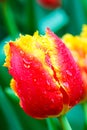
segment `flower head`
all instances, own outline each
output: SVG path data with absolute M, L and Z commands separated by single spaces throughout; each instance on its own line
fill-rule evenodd
M 33 36 L 28 35 L 22 36 L 24 35 L 20 35 L 20 37 L 16 41 L 12 41 L 7 44 L 6 44 L 5 48 L 6 58 L 5 66 L 8 67 L 9 72 L 13 77 L 11 84 L 12 89 L 13 89 L 20 99 L 20 104 L 24 111 L 29 115 L 35 118 L 44 118 L 54 116 L 58 116 L 65 113 L 80 101 L 83 95 L 83 89 L 81 77 L 80 72 L 77 65 L 74 60 L 69 50 L 68 49 L 60 39 L 52 32 L 47 27 L 46 33 L 44 36 L 40 36 L 37 31 Z
M 60 6 L 61 4 L 61 0 L 37 0 L 38 2 L 39 3 L 43 6 L 47 8 L 56 8 Z
M 63 40 L 67 46 L 70 50 L 75 60 L 80 68 L 80 69 L 82 76 L 84 87 L 85 91 L 84 98 L 85 99 L 87 100 L 87 25 L 83 25 L 82 31 L 80 35 L 78 36 L 74 36 L 70 34 L 67 34 L 63 36 Z

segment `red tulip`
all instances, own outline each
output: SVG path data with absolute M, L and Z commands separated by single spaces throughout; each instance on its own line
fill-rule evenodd
M 35 118 L 44 118 L 54 116 L 58 116 L 65 113 L 71 108 L 78 103 L 79 103 L 84 94 L 80 72 L 77 65 L 74 60 L 70 52 L 64 44 L 54 33 L 49 30 L 51 29 L 47 29 L 46 31 L 46 35 L 40 37 L 37 31 L 34 35 L 34 36 L 27 35 L 23 36 L 19 36 L 21 37 L 15 41 L 9 42 L 5 47 L 6 57 L 6 61 L 5 66 L 7 66 L 9 70 L 9 72 L 13 77 L 12 81 L 11 82 L 12 89 L 13 89 L 20 99 L 20 104 L 24 111 L 29 115 Z
M 39 3 L 43 6 L 47 8 L 56 8 L 60 6 L 61 4 L 61 0 L 37 0 L 38 2 Z

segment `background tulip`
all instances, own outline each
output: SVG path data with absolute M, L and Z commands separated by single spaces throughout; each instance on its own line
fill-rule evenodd
M 67 46 L 71 51 L 74 58 L 80 68 L 81 73 L 83 81 L 85 91 L 84 95 L 84 99 L 86 99 L 87 101 L 87 25 L 83 25 L 82 32 L 81 31 L 80 35 L 74 36 L 70 34 L 67 34 L 63 36 L 63 40 Z
M 56 8 L 60 6 L 61 4 L 61 0 L 37 0 L 38 2 L 39 3 L 43 6 L 47 8 Z

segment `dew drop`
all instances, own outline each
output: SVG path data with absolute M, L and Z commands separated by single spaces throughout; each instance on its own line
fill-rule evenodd
M 68 82 L 63 82 L 63 85 L 68 88 L 69 86 Z
M 30 68 L 30 62 L 28 61 L 24 58 L 23 59 L 24 67 L 26 68 Z
M 24 64 L 25 69 L 26 68 L 30 68 L 30 65 L 28 65 Z
M 70 76 L 72 76 L 72 73 L 68 70 L 66 70 L 66 73 Z
M 29 61 L 24 58 L 23 57 L 23 62 L 26 64 L 30 64 L 30 61 Z
M 36 79 L 34 79 L 34 82 L 36 82 Z
M 47 79 L 46 83 L 47 81 L 47 85 L 50 85 L 50 83 Z
M 54 99 L 52 97 L 51 102 L 54 103 Z
M 20 49 L 20 54 L 24 54 L 25 53 L 21 50 Z

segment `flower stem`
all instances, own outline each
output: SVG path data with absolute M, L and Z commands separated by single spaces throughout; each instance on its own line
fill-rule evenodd
M 72 129 L 65 115 L 64 115 L 62 116 L 61 116 L 58 118 L 60 122 L 61 126 L 63 130 L 72 130 Z
M 56 130 L 56 126 L 55 126 L 52 118 L 48 118 L 47 117 L 46 122 L 47 120 L 48 130 Z
M 84 103 L 83 104 L 83 109 L 85 121 L 85 127 L 87 130 L 87 102 L 86 102 Z

